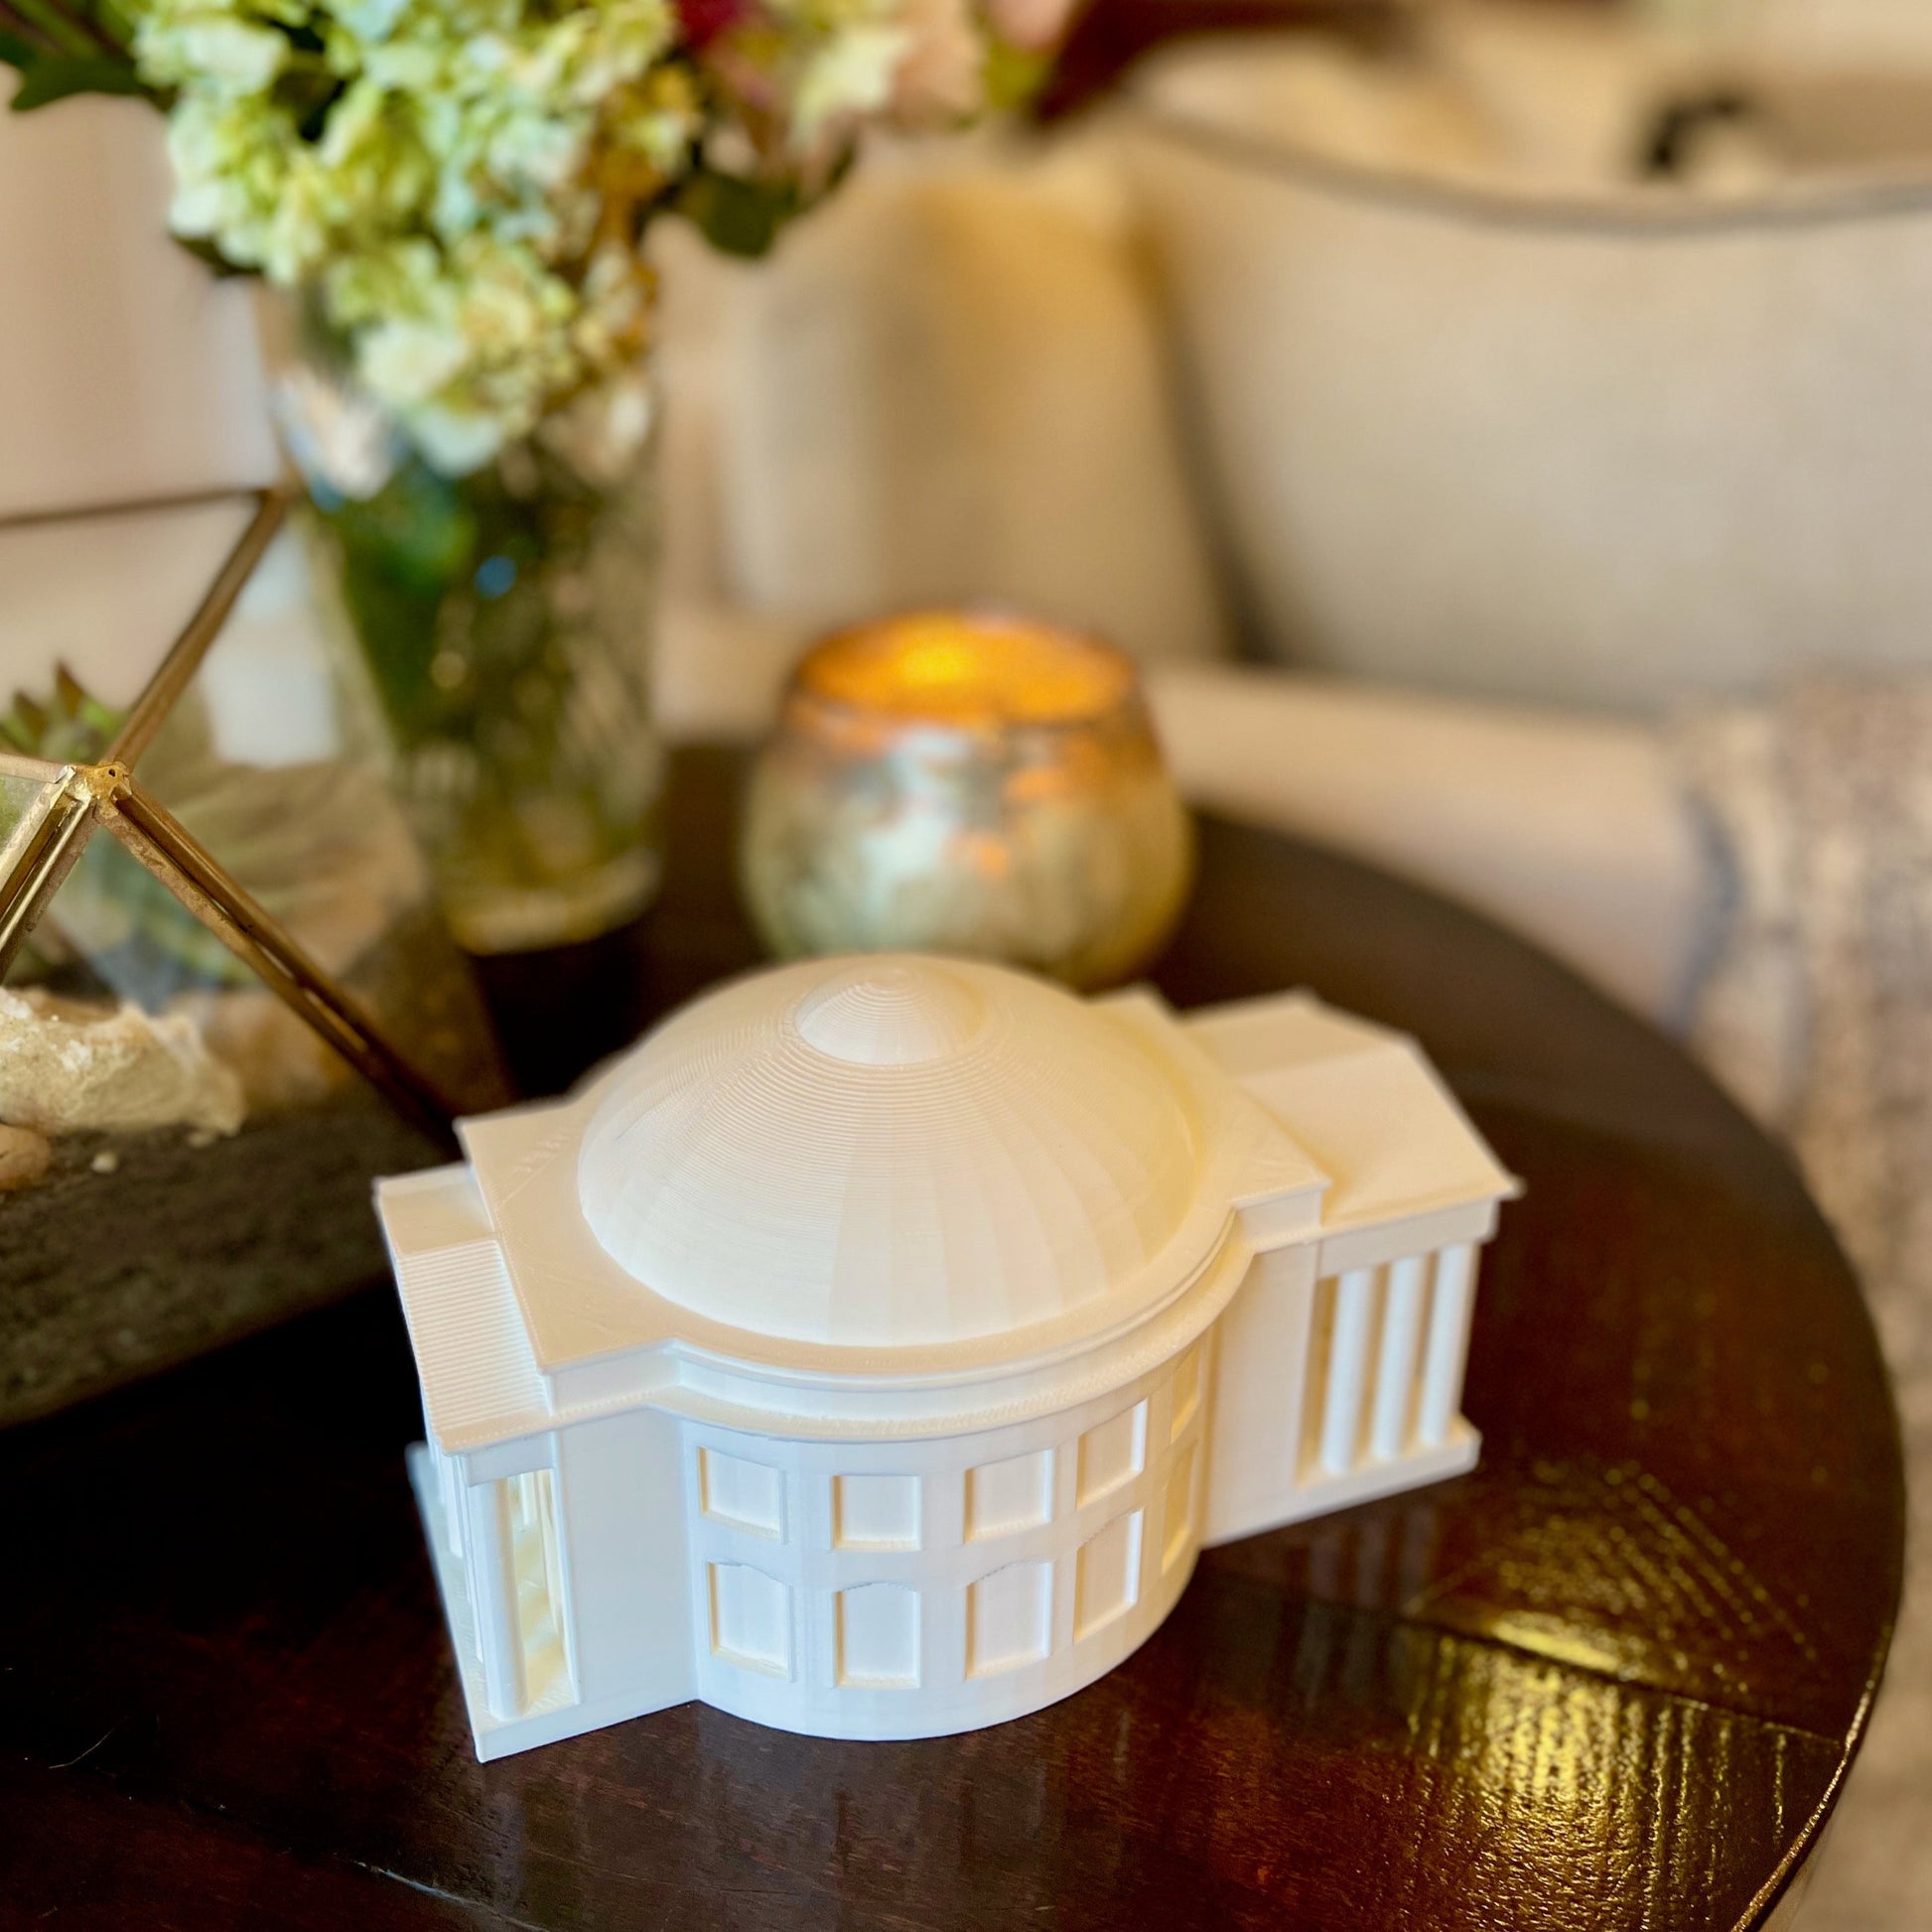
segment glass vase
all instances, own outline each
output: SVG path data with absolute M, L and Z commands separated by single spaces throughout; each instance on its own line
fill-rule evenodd
M 659 554 L 653 458 L 656 394 L 648 374 L 590 398 L 463 476 L 440 473 L 322 363 L 285 359 L 274 379 L 278 427 L 308 493 L 306 527 L 320 597 L 331 604 L 360 650 L 388 733 L 394 784 L 430 862 L 444 912 L 459 943 L 474 954 L 525 951 L 585 940 L 629 921 L 647 905 L 659 882 L 663 752 L 652 722 L 649 672 Z

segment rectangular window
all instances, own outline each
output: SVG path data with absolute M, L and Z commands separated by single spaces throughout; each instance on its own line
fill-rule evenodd
M 564 1633 L 564 1596 L 554 1471 L 547 1468 L 510 1477 L 506 1484 L 508 1555 L 515 1592 L 516 1637 L 519 1647 L 524 1707 L 535 1707 L 563 1694 L 567 1688 L 568 1664 Z

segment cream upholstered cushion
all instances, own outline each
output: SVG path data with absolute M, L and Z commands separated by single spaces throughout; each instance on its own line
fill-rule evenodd
M 1487 9 L 1476 34 L 1448 31 L 1420 79 L 1280 43 L 1221 45 L 1173 57 L 1146 80 L 1128 141 L 1238 570 L 1266 648 L 1284 661 L 1418 686 L 1650 709 L 1694 690 L 1749 690 L 1812 664 L 1890 668 L 1932 662 L 1932 553 L 1920 526 L 1932 489 L 1932 63 L 1918 70 L 1917 152 L 1874 140 L 1881 94 L 1893 123 L 1900 69 L 1879 84 L 1783 64 L 1749 69 L 1782 116 L 1766 137 L 1731 138 L 1704 188 L 1640 187 L 1624 169 L 1657 99 L 1698 78 L 1676 44 L 1649 54 L 1615 24 L 1565 22 L 1560 38 Z M 1843 166 L 1818 147 L 1828 123 L 1839 127 Z
M 1199 503 L 1183 462 L 1158 319 L 1144 289 L 1113 176 L 1075 153 L 1034 164 L 990 146 L 874 157 L 827 207 L 786 233 L 772 258 L 750 269 L 719 261 L 673 223 L 663 228 L 665 350 L 674 588 L 696 589 L 797 635 L 885 610 L 927 602 L 1004 601 L 1100 632 L 1143 659 L 1215 655 L 1229 643 Z
M 1164 748 L 1185 796 L 1224 815 L 1308 837 L 1378 864 L 1461 900 L 1527 935 L 1634 1010 L 1672 1023 L 1680 1018 L 1721 905 L 1711 856 L 1684 804 L 1662 733 L 1647 724 L 1606 716 L 1457 700 L 1257 667 L 1168 666 L 1154 675 L 1151 696 Z

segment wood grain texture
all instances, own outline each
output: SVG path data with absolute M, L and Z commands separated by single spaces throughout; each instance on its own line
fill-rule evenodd
M 1898 1590 L 1903 1492 L 1890 1403 L 1856 1284 L 1788 1166 L 1672 1047 L 1522 945 L 1423 893 L 1293 843 L 1210 823 L 1197 900 L 1158 978 L 1178 1004 L 1309 983 L 1335 1002 L 1418 1032 L 1531 1190 L 1490 1252 L 1479 1300 L 1466 1408 L 1487 1438 L 1482 1467 L 1456 1483 L 1210 1553 L 1171 1621 L 1116 1674 L 1046 1713 L 963 1738 L 872 1745 L 793 1738 L 691 1706 L 485 1767 L 475 1763 L 399 1452 L 420 1426 L 401 1323 L 382 1290 L 74 1414 L 0 1436 L 11 1587 L 0 1598 L 0 1924 L 139 1926 L 952 1927 L 1646 1928 L 1748 1925 L 1768 1911 L 1837 1790 L 1881 1662 Z M 672 1003 L 754 957 L 728 879 L 735 763 L 698 756 L 679 762 L 668 891 L 640 933 L 561 959 L 498 963 L 493 986 L 529 1079 L 553 1087 Z

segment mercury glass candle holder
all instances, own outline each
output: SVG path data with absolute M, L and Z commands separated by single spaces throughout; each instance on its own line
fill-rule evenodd
M 1163 762 L 1133 663 L 1108 645 L 1065 629 L 1004 614 L 931 612 L 901 616 L 835 633 L 809 653 L 791 678 L 777 729 L 755 768 L 741 856 L 745 894 L 765 940 L 779 956 L 889 949 L 937 951 L 1011 961 L 1084 988 L 1121 981 L 1154 952 L 1177 916 L 1192 872 L 1191 824 Z

